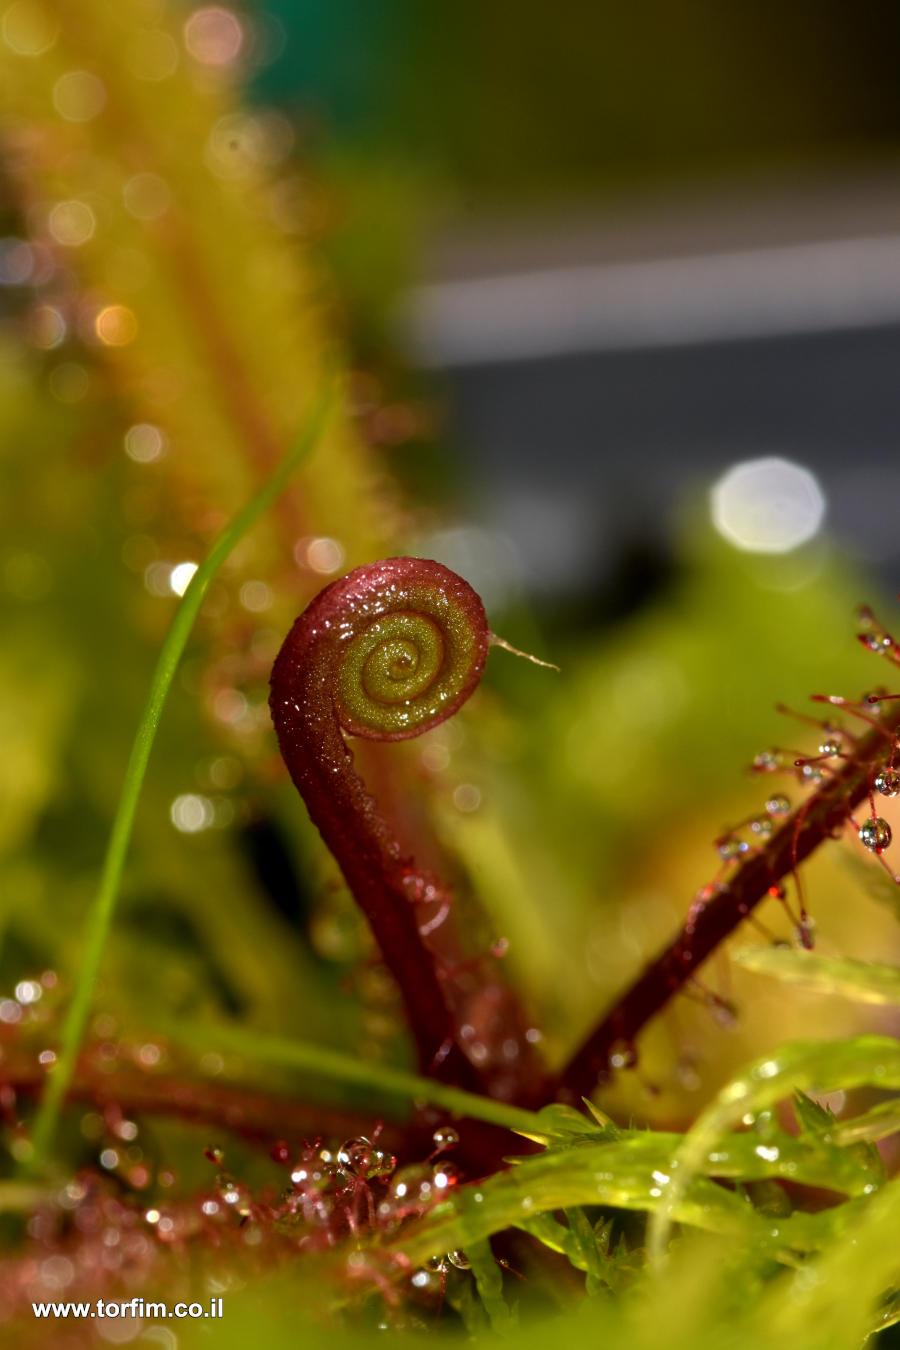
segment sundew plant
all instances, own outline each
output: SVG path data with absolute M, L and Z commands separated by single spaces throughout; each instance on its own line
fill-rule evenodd
M 897 1148 L 900 1131 L 900 867 L 900 653 L 889 606 L 859 609 L 858 592 L 872 590 L 822 537 L 779 559 L 744 555 L 713 535 L 696 499 L 684 505 L 675 579 L 603 631 L 480 594 L 476 580 L 432 556 L 458 487 L 438 449 L 437 400 L 405 371 L 371 291 L 353 289 L 360 271 L 396 277 L 405 235 L 365 190 L 348 225 L 345 176 L 286 115 L 241 101 L 275 37 L 253 12 L 152 0 L 13 0 L 0 10 L 2 549 L 0 907 L 0 1326 L 7 1345 L 265 1346 L 450 1343 L 825 1350 L 892 1345 L 900 1315 Z

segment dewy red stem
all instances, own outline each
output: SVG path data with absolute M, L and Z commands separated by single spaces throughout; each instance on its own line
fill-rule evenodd
M 591 1094 L 599 1081 L 609 1075 L 611 1055 L 619 1042 L 629 1048 L 642 1029 L 693 977 L 700 966 L 766 896 L 767 892 L 845 824 L 850 812 L 868 796 L 873 768 L 891 755 L 891 737 L 900 730 L 900 709 L 892 705 L 879 724 L 855 745 L 851 757 L 776 832 L 766 846 L 746 859 L 726 884 L 706 903 L 697 907 L 672 943 L 653 961 L 588 1036 L 559 1077 L 558 1096 L 575 1101 Z
M 296 1100 L 238 1085 L 127 1070 L 112 1074 L 80 1069 L 66 1093 L 67 1102 L 85 1105 L 100 1113 L 110 1108 L 125 1116 L 168 1116 L 205 1127 L 213 1132 L 226 1131 L 258 1143 L 269 1144 L 284 1136 L 308 1140 L 321 1136 L 338 1139 L 367 1133 L 375 1123 L 371 1114 Z M 29 1100 L 38 1096 L 46 1080 L 46 1071 L 23 1061 L 4 1064 L 3 1089 Z M 395 1149 L 405 1142 L 410 1132 L 409 1127 L 379 1117 L 384 1145 Z
M 433 952 L 423 939 L 416 907 L 442 894 L 438 880 L 421 873 L 403 850 L 356 772 L 345 733 L 380 740 L 397 740 L 417 735 L 446 720 L 465 702 L 479 682 L 488 651 L 489 631 L 480 599 L 467 583 L 438 563 L 414 558 L 395 558 L 357 569 L 323 590 L 296 621 L 274 663 L 270 704 L 282 754 L 310 815 L 340 867 L 350 889 L 368 921 L 383 958 L 400 990 L 422 1070 L 477 1090 L 483 1087 L 481 1077 L 458 1043 L 455 1021 Z

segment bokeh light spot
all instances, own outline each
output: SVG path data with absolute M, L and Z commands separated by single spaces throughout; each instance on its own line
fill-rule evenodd
M 172 593 L 171 584 L 172 564 L 161 559 L 147 564 L 144 570 L 144 585 L 150 594 L 160 597 L 169 597 Z
M 346 556 L 344 548 L 336 539 L 325 537 L 313 537 L 299 540 L 294 549 L 295 558 L 299 565 L 307 568 L 319 574 L 326 575 L 335 573 L 343 566 Z
M 31 279 L 34 266 L 34 255 L 31 246 L 24 241 L 13 237 L 0 239 L 0 285 L 9 286 L 23 285 Z
M 469 814 L 477 811 L 481 803 L 481 792 L 474 784 L 462 783 L 455 788 L 452 795 L 453 804 L 458 811 Z
M 213 710 L 217 719 L 229 725 L 236 726 L 245 716 L 248 710 L 248 703 L 246 697 L 238 690 L 231 688 L 225 688 L 218 690 L 213 700 Z
M 18 55 L 34 57 L 42 54 L 51 48 L 58 34 L 58 25 L 52 16 L 42 7 L 29 0 L 19 0 L 5 11 L 2 21 L 2 37 L 7 46 Z
M 115 347 L 125 346 L 134 340 L 137 333 L 137 320 L 132 310 L 120 303 L 106 306 L 98 312 L 94 322 L 94 329 L 97 337 L 105 345 Z
M 170 820 L 177 830 L 184 833 L 196 833 L 209 828 L 213 825 L 215 817 L 214 807 L 209 798 L 196 794 L 183 794 L 175 798 L 170 807 Z
M 60 116 L 69 121 L 79 123 L 89 121 L 101 112 L 106 102 L 106 90 L 104 84 L 96 75 L 84 70 L 73 70 L 59 77 L 53 88 L 53 104 Z
M 227 113 L 215 122 L 207 140 L 206 161 L 212 171 L 220 178 L 234 180 L 251 177 L 261 168 L 271 168 L 282 162 L 290 152 L 295 137 L 289 121 L 276 113 Z
M 185 561 L 175 565 L 172 569 L 169 578 L 169 590 L 180 597 L 184 595 L 190 582 L 198 569 L 198 563 L 191 561 Z
M 148 172 L 140 172 L 129 179 L 122 188 L 123 199 L 126 209 L 136 219 L 147 221 L 158 219 L 171 205 L 171 192 L 165 180 L 156 174 Z
M 239 593 L 242 606 L 252 612 L 261 612 L 269 608 L 272 603 L 272 594 L 271 589 L 265 582 L 257 580 L 246 581 L 241 587 Z
M 91 239 L 95 231 L 96 224 L 93 211 L 85 202 L 75 199 L 70 199 L 59 202 L 53 206 L 49 213 L 48 222 L 49 231 L 55 241 L 62 246 L 73 247 L 81 246 Z
M 192 57 L 202 64 L 215 67 L 227 66 L 235 60 L 240 52 L 244 41 L 244 31 L 236 15 L 226 8 L 218 6 L 209 6 L 197 10 L 189 17 L 184 26 L 184 36 L 186 48 Z
M 778 457 L 766 457 L 738 463 L 726 472 L 711 489 L 710 500 L 712 519 L 716 529 L 731 543 L 742 550 L 763 553 L 785 553 L 812 539 L 822 526 L 827 504 L 822 488 L 812 473 L 794 462 Z
M 129 428 L 125 435 L 124 444 L 126 454 L 136 463 L 151 463 L 158 459 L 165 453 L 166 443 L 164 435 L 158 427 L 148 423 L 138 423 Z
M 66 337 L 67 325 L 61 312 L 55 305 L 37 305 L 28 316 L 28 330 L 30 341 L 34 346 L 44 350 L 51 350 L 61 344 Z

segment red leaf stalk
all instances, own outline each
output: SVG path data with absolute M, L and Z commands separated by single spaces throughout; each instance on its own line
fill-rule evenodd
M 466 582 L 439 563 L 413 558 L 393 558 L 357 569 L 326 587 L 297 619 L 278 654 L 272 672 L 270 706 L 283 757 L 312 820 L 337 861 L 400 990 L 422 1070 L 477 1088 L 481 1085 L 480 1075 L 457 1043 L 457 1026 L 433 955 L 420 930 L 417 906 L 446 896 L 437 879 L 420 871 L 402 848 L 355 769 L 346 734 L 387 742 L 413 737 L 442 723 L 460 708 L 478 685 L 491 638 L 481 600 Z

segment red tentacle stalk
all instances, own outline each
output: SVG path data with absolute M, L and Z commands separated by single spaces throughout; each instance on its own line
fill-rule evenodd
M 478 1089 L 485 1078 L 463 1051 L 447 985 L 424 930 L 448 894 L 437 879 L 419 870 L 401 846 L 356 772 L 345 734 L 390 741 L 413 737 L 445 721 L 468 699 L 480 680 L 491 639 L 482 603 L 466 582 L 438 563 L 414 558 L 394 558 L 355 570 L 322 591 L 294 624 L 273 666 L 270 705 L 283 757 L 311 817 L 337 861 L 354 896 L 368 920 L 384 960 L 399 986 L 422 1070 Z
M 842 828 L 853 810 L 870 796 L 873 772 L 891 756 L 900 727 L 900 709 L 893 707 L 854 747 L 851 753 L 762 847 L 748 854 L 729 879 L 701 894 L 681 931 L 665 950 L 656 957 L 583 1042 L 559 1078 L 559 1096 L 573 1101 L 589 1095 L 610 1070 L 634 1061 L 633 1041 L 648 1022 L 691 980 L 699 967 L 765 898 L 819 846 Z

